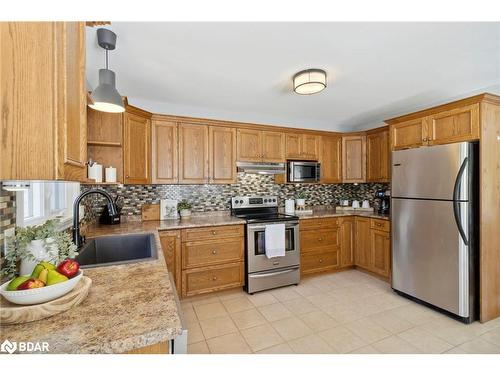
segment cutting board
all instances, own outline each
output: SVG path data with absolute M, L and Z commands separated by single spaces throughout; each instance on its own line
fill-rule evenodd
M 149 205 L 143 205 L 141 208 L 141 213 L 142 219 L 143 221 L 160 220 L 160 205 L 158 204 L 151 204 Z
M 35 305 L 14 305 L 1 296 L 0 309 L 0 323 L 3 325 L 17 324 L 40 320 L 60 313 L 66 311 L 79 304 L 86 298 L 89 292 L 92 282 L 90 278 L 83 276 L 79 283 L 75 287 L 74 289 L 65 295 L 51 301 Z

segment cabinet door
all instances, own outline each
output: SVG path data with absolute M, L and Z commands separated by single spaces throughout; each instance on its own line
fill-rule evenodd
M 163 254 L 168 270 L 172 274 L 179 296 L 181 293 L 181 235 L 179 230 L 172 231 L 160 231 L 159 233 Z
M 150 119 L 136 114 L 126 112 L 124 115 L 124 126 L 123 130 L 124 140 L 123 144 L 124 164 L 124 184 L 146 184 L 150 183 L 150 159 L 151 155 L 150 151 L 151 123 Z
M 279 132 L 266 131 L 262 131 L 262 147 L 263 161 L 268 162 L 285 162 L 285 157 L 284 153 L 285 151 L 285 141 L 284 134 Z
M 302 135 L 301 150 L 301 156 L 303 159 L 314 160 L 318 160 L 319 156 L 319 151 L 320 137 L 315 135 L 306 134 Z
M 177 124 L 174 122 L 159 120 L 152 120 L 152 182 L 155 184 L 169 184 L 178 182 L 178 147 Z
M 320 159 L 321 167 L 321 182 L 326 183 L 338 183 L 342 181 L 341 147 L 342 141 L 342 137 L 321 136 L 321 155 Z
M 59 66 L 58 81 L 60 95 L 58 95 L 59 111 L 59 150 L 57 178 L 70 181 L 86 181 L 87 143 L 87 110 L 85 66 L 85 27 L 83 22 L 59 22 L 57 26 L 57 38 L 60 38 L 58 53 L 58 58 L 61 63 Z
M 257 162 L 262 160 L 262 132 L 257 130 L 239 129 L 237 131 L 237 160 L 240 161 L 257 161 Z
M 355 223 L 355 217 L 345 217 L 341 219 L 340 232 L 340 263 L 341 267 L 345 267 L 354 265 L 354 245 Z
M 178 124 L 179 144 L 179 183 L 190 184 L 200 184 L 208 182 L 209 174 L 208 168 L 209 164 L 209 149 L 208 151 L 209 135 L 208 126 L 202 125 L 183 123 Z
M 413 148 L 422 146 L 426 139 L 426 122 L 424 118 L 421 118 L 390 125 L 391 139 L 391 146 L 393 150 L 398 150 L 402 149 Z
M 343 176 L 343 182 L 348 183 L 358 183 L 366 181 L 366 136 L 362 135 L 358 136 L 348 136 L 342 137 L 342 162 L 343 166 L 342 170 Z
M 380 275 L 385 277 L 389 277 L 390 267 L 390 237 L 388 233 L 380 230 L 371 229 L 370 233 L 371 239 L 371 259 L 372 265 L 371 270 L 376 273 Z
M 367 182 L 389 182 L 389 150 L 388 129 L 383 131 L 367 135 Z
M 370 231 L 370 218 L 356 217 L 355 220 L 355 265 L 368 269 L 371 269 L 372 259 L 371 254 Z
M 236 129 L 232 128 L 218 127 L 209 126 L 209 153 L 210 161 L 209 166 L 210 176 L 209 183 L 221 183 L 223 184 L 236 183 L 237 178 L 236 175 Z
M 454 109 L 429 116 L 427 120 L 428 124 L 428 144 L 433 145 L 450 143 L 475 140 L 479 139 L 479 103 Z
M 302 134 L 296 133 L 287 133 L 286 136 L 286 158 L 289 159 L 300 159 L 302 156 L 301 152 L 302 146 L 301 147 L 302 139 Z

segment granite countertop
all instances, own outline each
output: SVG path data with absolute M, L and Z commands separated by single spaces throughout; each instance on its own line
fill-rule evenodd
M 352 209 L 338 209 L 333 206 L 321 206 L 312 208 L 313 213 L 302 213 L 297 215 L 301 219 L 323 218 L 330 217 L 356 216 L 360 216 L 373 218 L 380 219 L 390 220 L 390 216 L 387 214 L 380 214 L 373 211 L 367 211 Z
M 181 320 L 177 307 L 175 286 L 171 283 L 159 240 L 158 232 L 153 229 L 158 251 L 158 259 L 131 264 L 83 269 L 84 275 L 92 278 L 92 285 L 88 296 L 81 304 L 67 311 L 43 320 L 17 325 L 1 325 L 1 343 L 6 339 L 17 341 L 48 342 L 50 353 L 120 353 L 172 339 L 181 333 Z M 109 233 L 109 225 L 87 235 Z M 135 232 L 145 232 L 138 228 Z M 127 228 L 126 233 L 134 232 Z

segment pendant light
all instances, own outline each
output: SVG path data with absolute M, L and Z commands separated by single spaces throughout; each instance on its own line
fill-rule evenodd
M 116 113 L 124 112 L 125 109 L 122 98 L 116 89 L 116 79 L 115 74 L 112 70 L 108 69 L 108 50 L 114 50 L 116 46 L 116 34 L 110 30 L 103 28 L 97 30 L 98 45 L 104 49 L 105 49 L 106 57 L 106 69 L 99 69 L 99 85 L 95 88 L 91 94 L 92 103 L 88 106 L 96 110 L 105 112 Z
M 297 94 L 306 95 L 314 94 L 319 92 L 326 88 L 326 71 L 319 69 L 309 69 L 298 72 L 294 75 L 293 80 L 293 84 L 294 90 Z

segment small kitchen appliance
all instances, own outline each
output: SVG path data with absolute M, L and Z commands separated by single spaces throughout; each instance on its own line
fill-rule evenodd
M 375 194 L 375 198 L 379 200 L 378 208 L 377 212 L 380 214 L 389 214 L 390 210 L 390 203 L 391 197 L 390 190 L 377 190 Z
M 299 183 L 308 182 L 312 183 L 320 181 L 321 173 L 320 163 L 315 161 L 287 161 L 287 182 L 295 182 Z
M 251 294 L 260 291 L 300 283 L 300 252 L 299 229 L 299 217 L 278 212 L 278 198 L 274 196 L 248 196 L 246 197 L 234 197 L 231 201 L 231 215 L 246 220 L 245 273 L 245 290 Z M 277 224 L 284 224 L 284 231 L 285 255 L 271 258 L 266 257 L 266 227 Z

